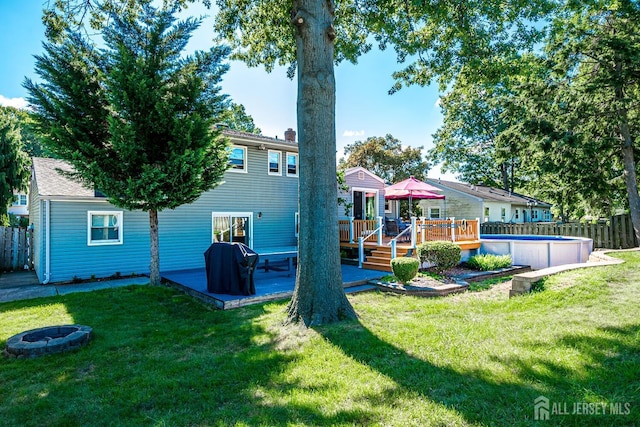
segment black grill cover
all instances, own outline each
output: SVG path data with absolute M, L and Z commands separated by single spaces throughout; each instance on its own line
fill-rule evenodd
M 258 262 L 258 254 L 242 243 L 230 243 L 223 242 L 219 243 L 214 243 L 204 252 L 207 280 L 207 291 L 213 293 L 236 295 L 250 295 L 255 294 L 255 288 L 253 274 L 255 268 Z

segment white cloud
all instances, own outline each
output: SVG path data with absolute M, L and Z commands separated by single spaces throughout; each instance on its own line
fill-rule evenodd
M 439 108 L 441 105 L 442 99 L 443 98 L 439 97 L 438 98 L 434 104 L 434 106 Z
M 28 105 L 28 102 L 23 98 L 7 98 L 1 95 L 0 96 L 0 105 L 22 109 L 26 109 Z
M 354 137 L 363 136 L 365 135 L 365 131 L 363 130 L 356 131 L 352 130 L 346 130 L 343 132 L 343 136 L 346 137 Z

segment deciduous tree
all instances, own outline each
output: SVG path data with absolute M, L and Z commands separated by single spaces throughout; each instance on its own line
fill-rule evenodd
M 14 192 L 18 191 L 25 190 L 28 182 L 29 174 L 29 160 L 26 154 L 24 153 L 17 119 L 10 108 L 0 107 L 0 225 L 8 225 L 7 211 L 14 199 Z
M 509 99 L 513 94 L 505 83 L 508 78 L 498 82 L 483 82 L 471 81 L 464 76 L 459 76 L 450 92 L 440 99 L 440 105 L 443 115 L 443 124 L 433 136 L 434 146 L 428 153 L 429 160 L 434 163 L 442 163 L 441 171 L 445 172 L 450 171 L 456 173 L 458 178 L 464 182 L 502 188 L 507 191 L 515 191 L 516 176 L 519 164 L 519 138 L 507 137 L 510 126 L 522 118 L 517 116 Z
M 385 137 L 370 137 L 363 141 L 358 141 L 345 147 L 346 159 L 341 159 L 339 167 L 344 168 L 361 166 L 369 170 L 390 183 L 396 183 L 412 176 L 423 181 L 426 177 L 429 165 L 423 158 L 422 151 L 423 147 L 408 147 L 403 148 L 400 141 L 388 133 Z
M 557 161 L 561 173 L 572 182 L 573 189 L 588 200 L 604 200 L 613 198 L 622 180 L 626 188 L 626 196 L 636 236 L 640 241 L 640 206 L 634 152 L 636 148 L 636 136 L 640 130 L 637 96 L 640 91 L 640 59 L 637 54 L 640 49 L 640 11 L 636 2 L 625 0 L 606 1 L 591 0 L 582 2 L 567 2 L 554 18 L 550 36 L 544 54 L 550 69 L 545 78 L 531 84 L 526 96 L 536 132 L 549 142 L 543 152 Z M 573 154 L 561 157 L 569 151 Z
M 413 2 L 389 0 L 341 1 L 323 0 L 265 1 L 255 0 L 217 0 L 219 9 L 217 30 L 232 43 L 236 57 L 252 65 L 264 65 L 269 72 L 276 64 L 288 66 L 289 75 L 298 74 L 298 126 L 300 146 L 300 213 L 299 266 L 294 295 L 289 308 L 289 321 L 301 321 L 308 325 L 328 322 L 354 315 L 341 287 L 341 276 L 339 263 L 335 175 L 335 82 L 333 70 L 334 63 L 344 60 L 356 62 L 358 57 L 371 49 L 371 35 L 382 49 L 393 44 L 399 60 L 410 64 L 395 74 L 398 83 L 391 90 L 398 90 L 405 84 L 428 84 L 438 78 L 443 88 L 463 66 L 489 73 L 496 71 L 491 65 L 496 57 L 513 54 L 520 47 L 536 38 L 536 32 L 526 25 L 548 10 L 547 0 L 527 1 L 523 0 L 467 2 Z
M 223 122 L 231 129 L 256 134 L 261 134 L 261 129 L 256 126 L 251 115 L 247 114 L 244 106 L 240 104 L 236 104 L 230 101 L 229 104 L 225 111 L 223 118 Z

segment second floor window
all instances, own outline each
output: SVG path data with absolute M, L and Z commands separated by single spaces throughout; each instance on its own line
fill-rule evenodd
M 281 175 L 281 151 L 271 151 L 271 149 L 268 153 L 268 175 Z
M 231 166 L 230 171 L 247 172 L 246 151 L 246 147 L 236 147 L 231 148 L 230 161 Z
M 287 163 L 287 176 L 298 176 L 298 154 L 294 153 L 287 153 L 286 157 Z

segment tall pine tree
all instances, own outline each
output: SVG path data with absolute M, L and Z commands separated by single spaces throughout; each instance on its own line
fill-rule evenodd
M 214 125 L 225 108 L 225 96 L 220 94 L 219 82 L 229 66 L 222 63 L 228 54 L 228 47 L 218 47 L 186 57 L 182 54 L 192 33 L 201 22 L 191 18 L 177 23 L 174 9 L 156 9 L 145 3 L 138 9 L 127 9 L 122 15 L 107 11 L 110 24 L 102 30 L 105 47 L 100 50 L 79 33 L 68 32 L 61 43 L 45 43 L 45 55 L 36 57 L 36 70 L 45 82 L 38 85 L 27 79 L 25 86 L 30 94 L 30 102 L 35 108 L 39 129 L 45 137 L 45 143 L 56 155 L 72 164 L 75 169 L 74 178 L 105 193 L 112 205 L 133 210 L 138 209 L 149 212 L 151 253 L 150 278 L 152 284 L 160 284 L 158 228 L 158 211 L 174 208 L 194 201 L 204 192 L 219 184 L 228 165 L 227 144 Z

